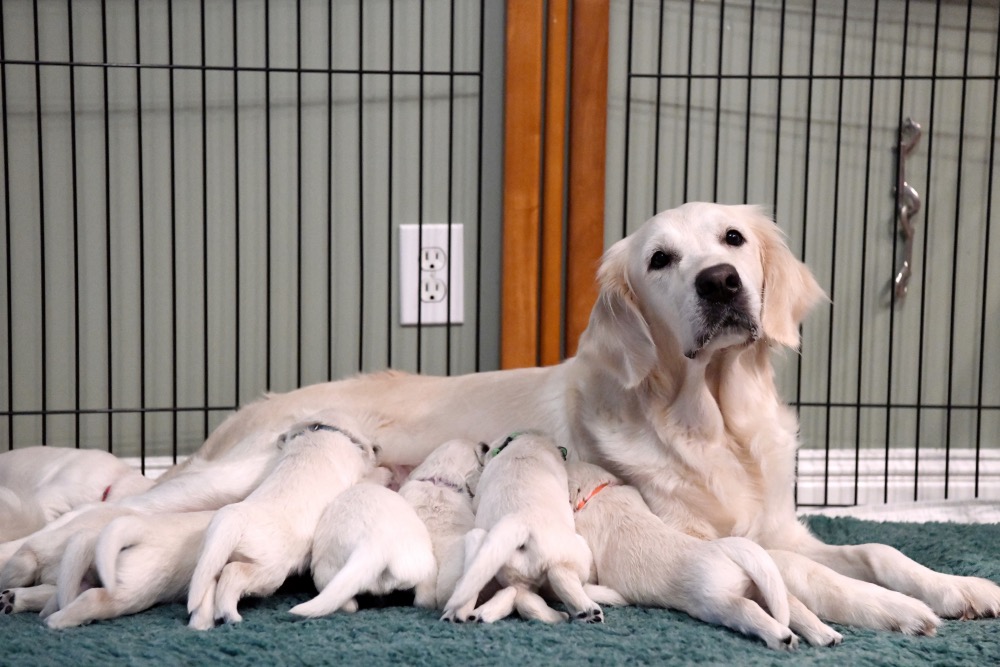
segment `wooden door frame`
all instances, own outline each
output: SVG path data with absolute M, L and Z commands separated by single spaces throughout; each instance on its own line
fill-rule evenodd
M 597 293 L 595 274 L 604 243 L 604 196 L 609 2 L 604 0 L 507 0 L 506 26 L 504 192 L 501 328 L 501 368 L 555 364 L 575 352 L 577 340 L 586 326 Z

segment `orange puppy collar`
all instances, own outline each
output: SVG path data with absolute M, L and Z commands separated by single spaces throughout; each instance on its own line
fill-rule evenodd
M 598 493 L 606 488 L 612 484 L 609 482 L 604 482 L 595 488 L 584 498 L 579 501 L 576 506 L 575 509 L 577 512 L 583 509 L 586 504 Z

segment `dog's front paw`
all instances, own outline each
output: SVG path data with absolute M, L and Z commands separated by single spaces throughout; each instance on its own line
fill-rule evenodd
M 575 614 L 573 618 L 574 622 L 593 623 L 604 623 L 604 618 L 602 610 L 598 607 L 593 608 L 581 611 Z
M 13 591 L 5 590 L 0 593 L 0 614 L 5 615 L 10 615 L 14 613 L 15 609 L 14 610 L 15 595 Z
M 944 578 L 939 586 L 924 599 L 935 612 L 943 618 L 967 620 L 1000 616 L 1000 587 L 988 580 L 982 578 L 947 575 L 942 575 Z

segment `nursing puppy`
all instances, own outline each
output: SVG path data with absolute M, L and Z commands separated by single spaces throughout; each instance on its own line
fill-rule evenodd
M 558 448 L 551 438 L 535 433 L 513 434 L 496 443 L 491 450 L 478 484 L 474 501 L 476 513 L 475 527 L 466 537 L 466 568 L 445 608 L 442 620 L 492 622 L 508 614 L 515 607 L 523 617 L 554 623 L 566 620 L 567 614 L 552 610 L 536 592 L 542 585 L 549 584 L 555 594 L 566 606 L 573 619 L 588 622 L 603 622 L 603 612 L 583 589 L 591 568 L 591 553 L 585 542 L 575 531 L 572 512 L 568 502 L 565 449 Z M 478 593 L 495 577 L 503 589 L 493 598 L 475 610 Z
M 21 546 L 0 569 L 0 613 L 7 614 L 29 611 L 41 612 L 55 595 L 60 566 L 66 546 L 71 539 L 88 540 L 92 542 L 107 523 L 113 519 L 131 513 L 129 509 L 113 504 L 102 504 L 70 517 L 68 513 L 60 518 L 61 526 L 53 524 L 23 540 Z
M 58 610 L 47 617 L 46 624 L 51 628 L 65 628 L 136 613 L 160 604 L 185 600 L 204 535 L 215 512 L 200 512 L 123 516 L 113 520 L 101 531 L 92 547 L 77 537 L 69 543 L 59 573 L 57 584 Z M 92 570 L 96 570 L 96 585 L 91 587 Z M 214 619 L 208 618 L 203 621 L 210 625 Z
M 570 497 L 574 510 L 577 531 L 585 538 L 592 550 L 598 582 L 617 591 L 631 604 L 678 609 L 706 622 L 722 625 L 762 640 L 772 649 L 795 649 L 798 641 L 789 624 L 813 645 L 838 645 L 843 638 L 789 596 L 776 565 L 760 546 L 744 538 L 732 537 L 706 541 L 691 537 L 668 527 L 650 511 L 639 492 L 598 466 L 582 462 L 573 462 L 567 465 Z M 757 604 L 762 601 L 767 611 Z
M 107 451 L 44 446 L 33 446 L 0 453 L 0 543 L 11 541 L 31 534 L 65 513 L 83 505 L 105 501 L 111 501 L 149 489 L 155 483 Z
M 311 571 L 315 585 L 320 592 L 315 598 L 291 608 L 291 614 L 309 617 L 324 616 L 341 609 L 351 614 L 357 609 L 356 594 L 385 595 L 397 590 L 417 589 L 416 605 L 432 607 L 436 567 L 431 540 L 426 527 L 414 510 L 398 493 L 376 484 L 360 483 L 342 492 L 326 507 L 320 519 L 312 545 Z
M 245 500 L 222 508 L 211 521 L 191 581 L 187 608 L 191 615 L 190 628 L 209 629 L 216 618 L 230 623 L 242 621 L 236 603 L 245 595 L 267 596 L 277 590 L 289 575 L 301 573 L 308 567 L 311 544 L 321 514 L 328 503 L 341 492 L 375 472 L 376 461 L 373 445 L 360 437 L 360 424 L 336 412 L 326 414 L 323 421 L 312 421 L 292 429 L 279 444 L 282 454 L 273 470 Z
M 464 561 L 464 537 L 474 527 L 475 517 L 472 504 L 472 489 L 476 488 L 488 445 L 470 440 L 457 439 L 446 442 L 434 450 L 425 461 L 413 470 L 398 492 L 411 505 L 426 526 L 431 538 L 437 569 L 434 585 L 428 592 L 418 584 L 416 604 L 420 606 L 443 609 L 462 573 Z

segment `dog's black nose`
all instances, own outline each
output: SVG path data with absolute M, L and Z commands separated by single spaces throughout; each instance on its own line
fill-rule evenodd
M 738 294 L 742 285 L 738 272 L 732 265 L 725 263 L 709 267 L 703 270 L 696 276 L 695 285 L 697 293 L 702 299 L 717 303 L 728 303 Z

